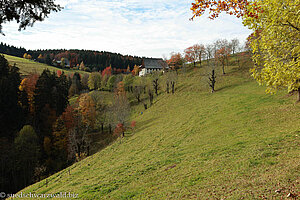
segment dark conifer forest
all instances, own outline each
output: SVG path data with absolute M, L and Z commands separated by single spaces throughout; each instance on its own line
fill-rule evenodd
M 63 58 L 67 59 L 69 64 L 69 68 L 79 68 L 80 64 L 84 63 L 87 71 L 103 71 L 106 67 L 110 66 L 116 71 L 125 71 L 129 66 L 131 70 L 136 65 L 142 65 L 142 58 L 137 56 L 123 55 L 118 53 L 114 53 L 102 51 L 83 50 L 73 49 L 75 50 L 57 49 L 35 50 L 27 50 L 21 47 L 17 47 L 1 43 L 0 46 L 0 53 L 6 54 L 19 57 L 23 57 L 25 53 L 31 55 L 32 59 L 42 63 L 45 63 L 49 65 L 53 65 L 53 60 L 59 61 Z

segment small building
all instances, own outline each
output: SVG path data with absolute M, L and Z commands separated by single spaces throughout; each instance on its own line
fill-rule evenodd
M 155 71 L 159 71 L 168 69 L 168 65 L 167 64 L 163 59 L 159 58 L 144 58 L 143 61 L 142 66 L 141 64 L 140 69 L 139 76 L 145 76 L 147 74 L 151 73 Z
M 61 60 L 57 60 L 55 58 L 52 62 L 53 65 L 57 67 L 61 67 Z M 66 58 L 64 58 L 65 66 L 65 68 L 70 68 L 70 61 Z

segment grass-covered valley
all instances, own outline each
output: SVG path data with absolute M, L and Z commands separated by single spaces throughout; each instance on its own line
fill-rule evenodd
M 238 199 L 261 200 L 296 200 L 300 198 L 300 18 L 300 0 L 226 0 L 210 1 L 204 0 L 178 1 L 97 1 L 93 0 L 77 1 L 44 0 L 40 1 L 1 1 L 0 21 L 0 199 L 80 199 L 84 200 L 121 199 L 191 199 L 234 200 Z
M 286 91 L 279 91 L 274 95 L 265 95 L 265 88 L 259 85 L 251 78 L 247 67 L 229 66 L 225 75 L 217 73 L 216 91 L 212 94 L 207 86 L 207 79 L 204 75 L 205 69 L 192 67 L 185 73 L 179 71 L 175 94 L 161 92 L 154 100 L 154 104 L 146 110 L 141 103 L 137 105 L 132 98 L 131 120 L 136 121 L 136 127 L 132 130 L 126 130 L 124 138 L 119 138 L 102 150 L 41 181 L 34 184 L 22 190 L 23 193 L 52 193 L 69 192 L 77 194 L 79 199 L 281 199 L 295 198 L 299 195 L 300 115 L 300 103 L 295 103 L 296 96 L 287 95 Z M 165 85 L 160 84 L 162 90 Z

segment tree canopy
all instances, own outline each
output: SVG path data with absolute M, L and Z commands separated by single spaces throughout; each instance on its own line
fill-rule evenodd
M 282 87 L 288 87 L 288 91 L 298 90 L 300 93 L 300 64 L 299 60 L 300 48 L 300 27 L 299 10 L 300 0 L 276 0 L 278 1 L 270 0 L 259 0 L 258 3 L 264 12 L 258 14 L 258 19 L 246 17 L 244 19 L 244 24 L 253 30 L 253 34 L 249 37 L 250 43 L 253 53 L 252 57 L 255 64 L 254 68 L 252 70 L 253 77 L 261 84 L 265 84 L 267 87 L 267 92 L 273 92 Z
M 50 13 L 51 12 L 57 12 L 61 10 L 62 8 L 61 6 L 54 3 L 54 0 L 0 0 L 0 5 L 1 9 L 0 16 L 0 33 L 2 33 L 3 35 L 2 28 L 3 23 L 4 23 L 12 21 L 16 21 L 19 25 L 19 31 L 26 28 L 28 26 L 33 26 L 33 24 L 37 21 L 43 21 Z

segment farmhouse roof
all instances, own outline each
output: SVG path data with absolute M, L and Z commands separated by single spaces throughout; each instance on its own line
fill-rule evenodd
M 145 67 L 147 69 L 163 69 L 163 67 L 165 63 L 165 61 L 163 59 L 159 58 L 146 58 L 142 61 L 144 61 L 143 63 L 143 67 Z

